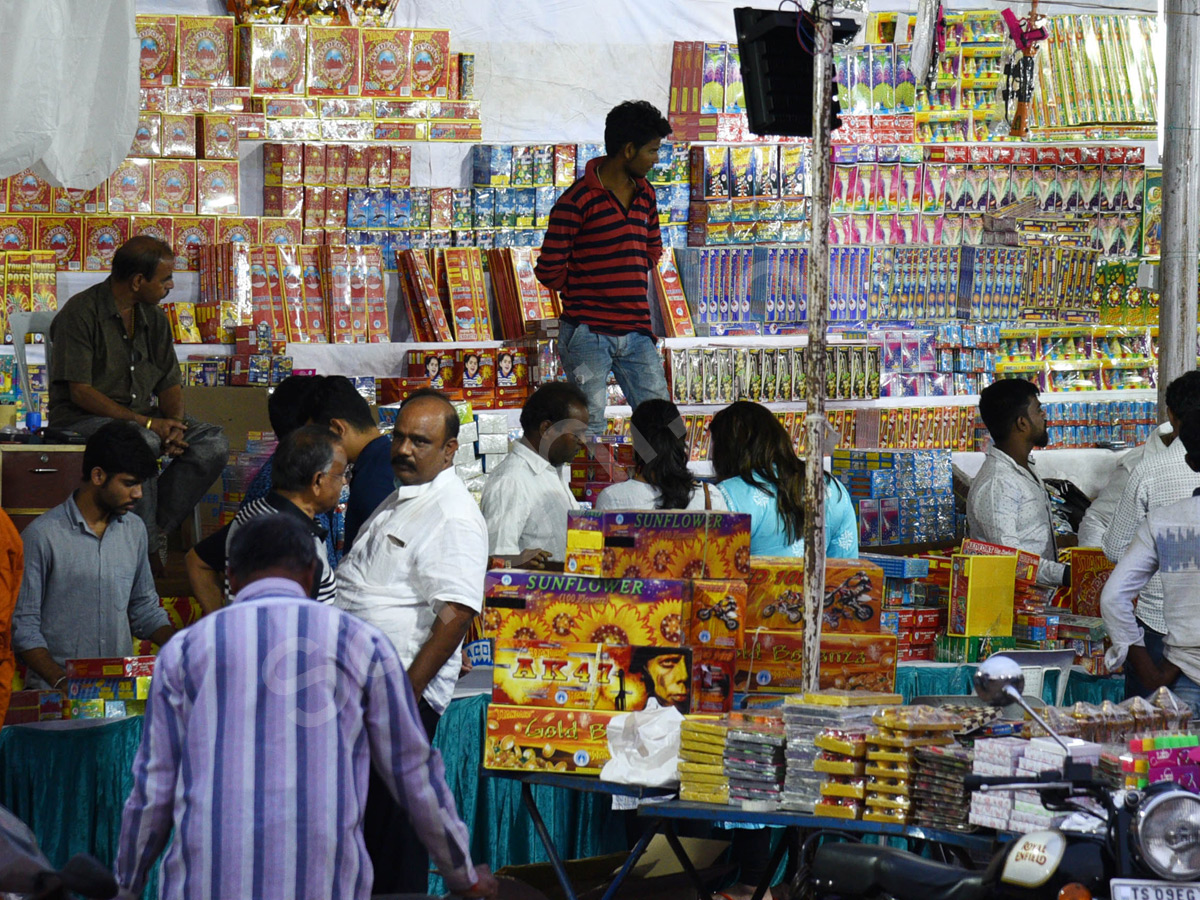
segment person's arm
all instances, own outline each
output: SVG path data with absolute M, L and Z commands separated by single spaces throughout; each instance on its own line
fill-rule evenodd
M 161 605 L 150 567 L 146 540 L 143 527 L 143 537 L 135 543 L 137 558 L 137 567 L 127 610 L 131 631 L 138 639 L 148 639 L 162 647 L 174 633 L 174 629 L 165 610 Z
M 447 786 L 440 754 L 431 748 L 418 712 L 417 693 L 411 684 L 391 643 L 381 635 L 373 638 L 370 673 L 366 681 L 364 702 L 366 730 L 375 769 L 396 801 L 404 807 L 416 833 L 451 890 L 471 896 L 493 896 L 495 883 L 485 866 L 472 867 L 468 831 L 457 812 L 451 792 Z
M 46 582 L 45 575 L 52 562 L 51 546 L 38 529 L 32 528 L 26 531 L 22 580 L 12 620 L 12 646 L 23 662 L 53 688 L 65 675 L 65 670 L 51 657 L 42 629 L 42 612 Z
M 159 410 L 169 419 L 183 423 L 184 415 L 184 404 L 182 388 L 178 383 L 166 388 L 157 394 Z
M 415 656 L 407 673 L 417 696 L 421 696 L 430 683 L 453 654 L 457 652 L 477 611 L 469 607 L 453 602 L 447 602 L 442 604 L 437 614 L 429 637 Z
M 66 676 L 65 668 L 57 663 L 50 654 L 47 648 L 43 646 L 19 652 L 18 655 L 27 668 L 34 672 L 53 689 L 60 690 L 64 688 Z
M 186 721 L 180 721 L 179 709 L 186 697 L 180 693 L 177 706 L 174 685 L 178 656 L 169 645 L 158 656 L 147 702 L 141 742 L 133 764 L 133 786 L 124 808 L 116 861 L 114 869 L 119 886 L 134 896 L 140 896 L 150 869 L 163 850 L 172 830 L 174 798 L 179 764 L 179 736 L 186 727 Z
M 647 232 L 647 253 L 653 266 L 657 266 L 663 255 L 663 244 L 662 244 L 656 193 L 654 188 L 650 185 L 651 203 L 650 217 Z
M 1112 644 L 1104 657 L 1106 664 L 1114 669 L 1124 664 L 1128 665 L 1146 686 L 1153 689 L 1170 682 L 1165 677 L 1171 673 L 1159 670 L 1144 648 L 1144 632 L 1135 616 L 1134 601 L 1150 579 L 1158 571 L 1159 561 L 1149 522 L 1144 521 L 1137 529 L 1131 542 L 1110 576 L 1102 592 L 1100 603 L 1101 613 Z
M 564 195 L 552 207 L 549 223 L 535 267 L 535 276 L 546 287 L 560 291 L 567 285 L 568 265 L 575 238 L 583 222 L 581 211 L 573 200 Z
M 1119 561 L 1141 523 L 1145 520 L 1148 509 L 1148 490 L 1144 484 L 1144 469 L 1140 464 L 1133 472 L 1123 490 L 1110 523 L 1103 536 L 1102 548 L 1109 560 L 1115 563 Z
M 193 595 L 201 606 L 204 616 L 224 606 L 225 598 L 225 585 L 224 581 L 226 541 L 230 526 L 226 525 L 213 534 L 196 544 L 185 556 L 185 565 Z
M 975 536 L 988 542 L 1018 549 L 1029 549 L 1022 546 L 1027 543 L 1022 538 L 1022 524 L 1031 516 L 1045 518 L 1048 514 L 1046 509 L 1034 504 L 1041 504 L 1041 499 L 1031 500 L 1027 493 L 1023 493 L 1024 484 L 1017 485 L 994 478 L 983 486 L 985 492 L 977 507 L 987 535 Z M 1039 585 L 1056 586 L 1066 583 L 1067 573 L 1065 566 L 1055 560 L 1042 557 L 1039 562 L 1036 581 Z M 1044 495 L 1044 488 L 1036 487 Z M 1047 494 L 1045 502 L 1049 502 Z

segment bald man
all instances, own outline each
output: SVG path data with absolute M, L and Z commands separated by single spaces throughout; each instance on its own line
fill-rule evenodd
M 122 420 L 136 424 L 156 457 L 166 456 L 172 461 L 160 477 L 145 484 L 142 499 L 133 510 L 145 521 L 152 559 L 163 537 L 178 528 L 221 472 L 227 461 L 229 443 L 220 427 L 198 421 L 185 414 L 181 377 L 170 322 L 158 305 L 172 290 L 175 255 L 170 245 L 144 234 L 128 240 L 114 253 L 110 277 L 71 297 L 53 320 L 51 331 L 49 425 L 89 436 L 111 421 Z
M 413 393 L 401 406 L 392 435 L 390 459 L 398 487 L 364 523 L 350 551 L 338 567 L 335 605 L 379 628 L 391 640 L 406 670 L 431 741 L 438 721 L 451 699 L 460 669 L 459 649 L 471 620 L 481 610 L 488 549 L 488 529 L 479 508 L 452 467 L 460 429 L 456 410 L 442 394 L 431 389 Z M 372 893 L 427 893 L 428 862 L 418 841 L 409 839 L 404 811 L 395 805 L 384 784 L 373 774 L 364 823 L 366 843 L 377 873 Z

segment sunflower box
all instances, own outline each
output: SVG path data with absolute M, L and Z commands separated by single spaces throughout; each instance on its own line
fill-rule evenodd
M 610 511 L 601 512 L 589 510 L 569 514 L 566 565 L 567 572 L 611 577 L 703 579 L 744 579 L 749 572 L 750 552 L 750 516 L 724 512 Z
M 490 769 L 548 771 L 582 774 L 598 774 L 610 757 L 607 736 L 608 725 L 613 716 L 623 714 L 612 711 L 550 709 L 536 707 L 512 706 L 493 703 L 488 707 L 483 758 L 484 767 Z
M 878 634 L 881 630 L 881 613 L 884 588 L 884 573 L 879 565 L 864 559 L 843 560 L 831 559 L 826 562 L 822 632 Z M 804 568 L 802 559 L 782 557 L 751 557 L 745 626 L 749 634 L 760 628 L 777 631 L 803 628 L 804 610 Z
M 743 580 L 694 580 L 692 584 L 691 596 L 686 606 L 685 618 L 688 623 L 688 642 L 694 646 L 720 647 L 734 649 L 742 647 L 747 597 L 747 586 Z
M 553 708 L 637 711 L 644 709 L 651 696 L 662 706 L 673 705 L 685 714 L 689 711 L 692 654 L 689 648 L 610 646 L 598 643 L 515 641 L 496 644 L 492 703 Z
M 819 683 L 820 689 L 873 690 L 890 691 L 894 689 L 897 636 L 889 634 L 821 634 Z M 801 672 L 804 655 L 804 636 L 802 631 L 763 631 L 750 634 L 743 649 L 739 651 L 734 683 L 736 690 L 752 693 L 789 693 L 804 690 Z
M 678 646 L 684 643 L 684 605 L 690 593 L 688 582 L 662 579 L 608 578 L 517 570 L 494 570 L 485 577 L 486 608 L 483 613 L 485 636 L 501 641 L 525 640 L 576 641 L 635 646 Z

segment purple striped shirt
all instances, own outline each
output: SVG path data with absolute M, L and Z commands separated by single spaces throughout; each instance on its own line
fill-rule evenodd
M 160 872 L 161 897 L 167 900 L 302 900 L 368 900 L 374 876 L 361 831 L 371 761 L 411 820 L 451 889 L 466 890 L 475 883 L 467 832 L 445 782 L 441 756 L 429 747 L 407 676 L 389 639 L 374 627 L 349 614 L 308 600 L 297 582 L 269 577 L 249 585 L 227 606 L 180 633 L 164 646 L 156 663 L 142 740 L 134 765 L 134 786 L 125 807 L 115 872 L 121 886 L 140 894 L 150 868 L 175 829 Z

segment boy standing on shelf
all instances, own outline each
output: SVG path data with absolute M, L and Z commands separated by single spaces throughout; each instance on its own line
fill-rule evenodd
M 662 248 L 655 191 L 645 177 L 657 161 L 661 140 L 672 132 L 667 121 L 656 108 L 646 101 L 626 101 L 608 112 L 605 125 L 606 156 L 588 162 L 584 176 L 569 187 L 554 206 L 536 269 L 538 280 L 561 294 L 562 306 L 558 346 L 561 361 L 568 378 L 587 397 L 590 419 L 589 434 L 604 433 L 607 377 L 612 370 L 633 409 L 648 399 L 668 399 L 668 388 L 652 330 L 647 292 L 650 269 L 660 260 Z

